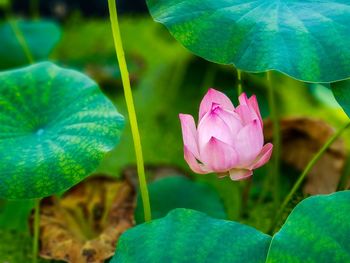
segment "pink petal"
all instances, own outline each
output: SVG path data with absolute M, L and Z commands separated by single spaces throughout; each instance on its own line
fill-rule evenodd
M 243 120 L 244 123 L 246 124 L 256 119 L 259 120 L 260 125 L 263 126 L 263 123 L 258 104 L 255 94 L 248 99 L 247 95 L 244 93 L 242 93 L 239 98 L 240 105 L 236 108 L 236 112 L 240 115 Z
M 239 156 L 239 167 L 246 167 L 250 165 L 257 157 L 261 151 L 263 146 L 264 140 L 263 135 L 262 128 L 258 122 L 258 120 L 256 120 L 251 123 L 247 125 L 239 132 L 235 141 L 234 147 L 237 152 Z
M 248 98 L 245 92 L 244 92 L 239 96 L 238 100 L 239 99 L 240 106 L 241 105 L 248 105 L 248 102 L 249 104 Z
M 272 154 L 273 146 L 271 143 L 267 143 L 262 149 L 256 160 L 254 162 L 252 166 L 251 165 L 251 169 L 256 169 L 262 166 L 270 160 Z
M 225 122 L 218 114 L 215 109 L 206 113 L 199 123 L 197 131 L 198 137 L 199 152 L 207 144 L 212 137 L 214 137 L 230 145 L 234 145 L 233 144 L 234 137 L 229 126 Z
M 221 173 L 226 172 L 231 169 L 237 164 L 238 158 L 236 151 L 229 145 L 213 137 L 212 137 L 204 148 L 201 152 L 201 159 L 206 166 L 210 169 L 215 172 Z
M 258 120 L 258 116 L 255 113 L 255 112 L 250 109 L 248 105 L 240 105 L 236 108 L 235 112 L 239 115 L 242 120 L 244 126 L 254 121 L 254 120 Z
M 242 180 L 249 178 L 253 173 L 253 171 L 252 170 L 244 169 L 231 169 L 229 172 L 231 180 L 235 181 Z
M 184 158 L 193 172 L 200 174 L 205 174 L 209 173 L 208 169 L 204 166 L 201 164 L 199 164 L 195 157 L 189 149 L 185 146 L 184 147 Z
M 201 120 L 205 114 L 211 110 L 213 102 L 214 103 L 219 104 L 221 107 L 227 110 L 232 111 L 235 109 L 230 99 L 223 93 L 211 88 L 208 91 L 202 100 L 200 105 L 199 114 L 199 120 Z
M 197 132 L 194 120 L 192 116 L 187 114 L 179 114 L 179 116 L 181 124 L 183 139 L 184 144 L 193 155 L 197 158 L 199 158 L 198 142 L 197 133 Z
M 215 112 L 218 116 L 220 118 L 225 122 L 230 129 L 231 135 L 232 136 L 236 136 L 236 135 L 243 127 L 242 120 L 239 115 L 235 112 L 226 110 L 221 107 L 222 106 L 218 106 L 215 108 Z
M 259 119 L 261 126 L 263 126 L 262 116 L 261 115 L 257 99 L 255 95 L 254 95 L 249 98 L 249 103 L 247 104 L 251 106 L 249 107 L 254 110 L 256 114 Z

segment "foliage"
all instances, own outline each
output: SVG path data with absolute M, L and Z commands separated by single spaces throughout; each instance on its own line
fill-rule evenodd
M 345 81 L 341 81 L 330 84 L 334 95 L 336 99 L 342 107 L 346 114 L 350 117 L 350 80 L 343 80 Z
M 297 1 L 262 1 L 242 0 L 238 1 L 228 0 L 147 0 L 152 15 L 155 20 L 164 24 L 178 41 L 194 53 L 211 61 L 226 64 L 232 64 L 245 71 L 254 72 L 260 72 L 274 69 L 301 80 L 315 82 L 332 82 L 350 77 L 350 53 L 347 47 L 350 45 L 350 30 L 347 25 L 350 21 L 350 4 L 343 1 Z
M 0 129 L 1 148 L 0 153 L 0 196 L 9 199 L 25 199 L 46 196 L 62 192 L 80 181 L 95 170 L 105 153 L 111 150 L 118 143 L 124 123 L 124 119 L 116 110 L 110 101 L 103 96 L 98 87 L 93 81 L 82 74 L 75 71 L 60 68 L 50 63 L 40 63 L 26 68 L 0 73 L 0 118 L 2 122 Z
M 119 241 L 115 256 L 111 263 L 134 262 L 199 262 L 261 262 L 266 256 L 267 250 L 271 239 L 272 238 L 254 229 L 244 225 L 229 221 L 214 219 L 209 217 L 202 213 L 193 210 L 185 209 L 177 209 L 172 211 L 164 218 L 140 225 L 124 233 Z
M 202 183 L 194 182 L 183 176 L 172 176 L 154 181 L 148 185 L 152 212 L 152 218 L 155 219 L 163 217 L 170 211 L 176 208 L 188 208 L 203 212 L 213 217 L 217 218 L 226 219 L 226 214 L 223 205 L 216 191 L 213 190 L 209 185 Z M 137 206 L 135 212 L 135 219 L 138 224 L 144 222 L 143 217 L 143 209 L 140 195 L 138 195 Z
M 58 42 L 61 36 L 61 31 L 58 25 L 52 21 L 44 20 L 29 21 L 25 20 L 12 20 L 8 22 L 2 22 L 0 25 L 0 37 L 1 41 L 0 50 L 0 70 L 8 69 L 25 65 L 32 63 L 28 59 L 26 52 L 27 47 L 34 61 L 48 60 L 47 59 L 51 52 Z
M 348 239 L 350 232 L 350 223 L 347 219 L 350 209 L 350 191 L 344 191 L 325 196 L 316 196 L 305 199 L 294 209 L 281 229 L 272 238 L 258 231 L 239 223 L 211 218 L 201 213 L 192 210 L 180 209 L 172 211 L 164 218 L 140 225 L 124 233 L 119 241 L 113 262 L 139 262 L 142 258 L 142 262 L 163 262 L 171 259 L 177 262 L 290 262 L 346 262 L 350 260 L 350 249 Z

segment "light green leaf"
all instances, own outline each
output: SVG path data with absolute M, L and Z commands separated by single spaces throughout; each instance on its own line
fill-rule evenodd
M 95 82 L 79 72 L 60 68 L 51 63 L 46 62 L 20 69 L 0 73 L 0 196 L 9 199 L 22 199 L 43 197 L 64 191 L 80 181 L 95 170 L 105 153 L 111 150 L 119 141 L 121 130 L 124 125 L 124 118 L 117 111 L 113 105 L 101 92 Z
M 223 263 L 232 262 L 247 262 L 251 263 L 264 262 L 271 238 L 250 227 L 230 221 L 214 219 L 209 217 L 202 213 L 193 210 L 185 209 L 176 209 L 171 212 L 164 218 L 155 220 L 149 223 L 145 223 L 127 231 L 119 239 L 115 257 L 111 261 L 112 263 L 137 262 L 149 263 L 178 262 L 200 263 L 209 262 Z
M 194 53 L 208 60 L 219 63 L 235 65 L 239 69 L 251 72 L 260 72 L 273 69 L 284 73 L 300 80 L 314 82 L 332 82 L 350 77 L 350 26 L 350 3 L 344 0 L 330 1 L 311 0 L 307 1 L 273 0 L 269 1 L 261 0 L 255 1 L 227 0 L 147 0 L 150 11 L 155 20 L 165 25 L 177 40 Z
M 148 185 L 152 212 L 152 218 L 155 219 L 166 216 L 170 211 L 176 208 L 188 208 L 203 212 L 215 218 L 225 219 L 226 215 L 224 207 L 216 191 L 206 184 L 202 183 L 194 182 L 183 176 L 171 176 L 160 179 Z M 137 206 L 135 212 L 135 219 L 137 223 L 144 222 L 143 208 L 140 195 L 138 195 Z
M 317 263 L 321 262 L 334 263 L 350 262 L 350 244 L 349 240 L 350 232 L 350 222 L 349 218 L 350 212 L 350 191 L 346 191 L 324 196 L 316 196 L 308 198 L 303 201 L 294 209 L 281 229 L 273 238 L 267 260 L 268 263 L 278 262 L 309 263 Z
M 54 47 L 59 41 L 61 34 L 60 29 L 56 23 L 44 20 L 31 21 L 21 20 L 17 21 L 13 20 L 14 21 L 6 22 L 0 24 L 0 37 L 1 41 L 0 50 L 0 69 L 8 69 L 25 65 L 30 63 L 27 58 L 23 44 L 20 39 L 24 39 L 25 43 L 29 50 L 35 61 L 46 60 Z

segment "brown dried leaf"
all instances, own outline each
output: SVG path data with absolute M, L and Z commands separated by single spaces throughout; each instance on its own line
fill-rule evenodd
M 90 178 L 79 184 L 66 193 L 62 198 L 52 197 L 44 199 L 41 204 L 40 221 L 40 233 L 41 247 L 40 254 L 43 258 L 59 260 L 75 263 L 93 263 L 104 262 L 104 260 L 113 256 L 118 238 L 126 230 L 134 225 L 135 190 L 133 186 L 125 180 L 118 180 L 104 176 L 99 176 Z
M 282 119 L 280 123 L 282 136 L 282 160 L 286 163 L 301 171 L 305 168 L 308 163 L 324 144 L 334 133 L 334 129 L 326 123 L 322 121 L 309 118 L 303 118 L 288 118 Z M 312 195 L 319 194 L 327 194 L 336 191 L 345 163 L 346 158 L 343 140 L 339 139 L 334 142 L 312 169 L 306 179 L 303 188 L 303 193 Z M 265 134 L 265 138 L 268 142 L 272 140 L 272 125 L 271 121 L 266 121 L 264 130 Z

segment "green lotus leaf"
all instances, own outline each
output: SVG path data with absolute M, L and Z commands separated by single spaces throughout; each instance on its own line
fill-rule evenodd
M 250 227 L 230 221 L 215 219 L 209 217 L 203 213 L 187 209 L 177 209 L 170 212 L 166 217 L 149 222 L 135 227 L 125 232 L 119 239 L 115 257 L 111 261 L 112 263 L 137 262 L 149 263 L 178 262 L 189 262 L 193 263 L 214 262 L 218 263 L 237 262 L 264 262 L 268 249 L 270 243 L 271 237 L 260 232 Z
M 14 20 L 0 24 L 0 37 L 1 41 L 0 50 L 0 69 L 8 69 L 29 64 L 23 45 L 20 40 L 22 36 L 34 60 L 37 61 L 46 60 L 53 49 L 60 39 L 61 33 L 59 26 L 54 22 L 42 20 L 31 21 L 21 20 Z
M 235 65 L 239 69 L 251 72 L 261 72 L 273 69 L 284 73 L 300 80 L 314 82 L 330 82 L 350 77 L 350 26 L 350 2 L 342 0 L 332 1 L 310 0 L 306 1 L 274 0 L 269 1 L 261 0 L 254 1 L 232 0 L 147 0 L 149 9 L 154 19 L 166 26 L 174 37 L 192 52 L 208 60 L 219 63 Z
M 350 211 L 350 190 L 329 195 L 311 197 L 304 200 L 294 209 L 281 229 L 272 238 L 250 227 L 234 222 L 211 218 L 197 211 L 185 209 L 177 209 L 170 212 L 166 217 L 142 224 L 125 232 L 118 243 L 116 254 L 111 262 L 115 263 L 132 262 L 223 262 L 263 262 L 274 263 L 285 262 L 302 263 L 306 262 L 313 263 L 323 262 L 334 263 L 350 262 L 350 222 L 348 218 Z
M 153 219 L 164 217 L 172 210 L 176 208 L 188 208 L 203 212 L 215 218 L 225 219 L 226 217 L 225 209 L 221 200 L 216 191 L 207 184 L 195 182 L 184 176 L 172 176 L 163 178 L 151 183 L 148 185 Z M 144 222 L 143 208 L 140 193 L 137 200 L 137 206 L 135 210 L 135 219 L 138 224 Z
M 60 68 L 49 62 L 44 62 L 24 68 L 0 73 L 0 197 L 11 199 L 22 199 L 43 197 L 62 192 L 80 181 L 96 169 L 106 152 L 110 151 L 119 142 L 121 131 L 124 125 L 124 118 L 117 111 L 113 105 L 102 93 L 95 82 L 79 72 Z
M 331 84 L 331 86 L 334 96 L 347 115 L 350 117 L 350 80 L 346 80 L 337 82 Z
M 279 262 L 286 262 L 301 263 L 308 262 L 313 263 L 324 262 L 331 263 L 350 262 L 350 244 L 349 240 L 350 232 L 350 222 L 349 218 L 350 210 L 350 191 L 346 191 L 324 196 L 316 196 L 308 198 L 303 201 L 294 209 L 281 229 L 273 238 L 267 260 L 268 263 Z

